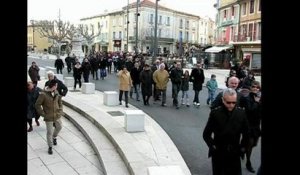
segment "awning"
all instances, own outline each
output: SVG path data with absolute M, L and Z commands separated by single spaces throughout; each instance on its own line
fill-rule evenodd
M 214 46 L 205 50 L 205 52 L 216 53 L 221 52 L 221 51 L 233 48 L 233 46 L 229 45 L 227 46 Z

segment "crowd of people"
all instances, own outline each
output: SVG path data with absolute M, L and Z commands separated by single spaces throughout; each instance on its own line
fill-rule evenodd
M 260 123 L 261 119 L 261 83 L 255 80 L 253 72 L 247 71 L 243 64 L 232 68 L 226 82 L 227 89 L 217 94 L 218 84 L 216 80 L 216 75 L 212 74 L 210 79 L 206 83 L 208 94 L 206 101 L 210 108 L 209 118 L 203 132 L 203 138 L 209 148 L 209 155 L 212 159 L 212 170 L 214 175 L 241 175 L 241 158 L 246 157 L 246 169 L 254 174 L 255 171 L 251 163 L 251 157 L 252 149 L 256 146 L 261 135 Z M 69 73 L 73 72 L 74 80 L 74 89 L 76 89 L 78 83 L 81 88 L 81 80 L 83 77 L 84 82 L 89 82 L 89 77 L 91 73 L 93 80 L 104 79 L 109 73 L 115 72 L 119 80 L 119 102 L 122 106 L 123 93 L 125 97 L 125 107 L 129 108 L 127 99 L 135 97 L 136 101 L 140 101 L 140 96 L 145 106 L 150 105 L 149 100 L 152 96 L 154 103 L 161 101 L 161 107 L 167 106 L 166 101 L 167 86 L 169 81 L 171 81 L 172 87 L 172 93 L 173 105 L 177 110 L 182 106 L 190 106 L 189 84 L 191 81 L 194 94 L 192 104 L 196 107 L 200 106 L 199 94 L 202 90 L 205 79 L 203 65 L 199 61 L 189 74 L 189 71 L 183 71 L 180 62 L 175 62 L 171 65 L 167 65 L 163 59 L 158 59 L 152 64 L 147 63 L 142 56 L 137 55 L 132 57 L 115 53 L 110 54 L 106 53 L 94 53 L 84 58 L 82 64 L 75 58 L 66 57 L 65 60 Z M 40 89 L 36 86 L 39 79 L 39 69 L 35 62 L 34 61 L 28 71 L 31 80 L 28 84 L 28 111 L 27 116 L 29 127 L 28 132 L 32 132 L 32 119 L 35 118 L 36 124 L 39 126 L 38 120 L 41 115 L 46 123 L 47 131 L 48 153 L 52 155 L 52 146 L 57 144 L 57 136 L 62 127 L 60 119 L 62 115 L 62 107 L 61 98 L 67 94 L 68 88 L 59 80 L 55 77 L 54 72 L 50 71 L 47 74 L 49 79 L 45 84 L 45 89 Z M 181 98 L 177 96 L 181 90 Z M 58 69 L 57 73 L 61 73 Z

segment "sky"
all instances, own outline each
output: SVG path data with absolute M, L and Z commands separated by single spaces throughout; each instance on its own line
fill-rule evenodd
M 127 5 L 128 0 L 27 0 L 27 17 L 28 25 L 30 20 L 53 20 L 58 19 L 60 8 L 60 16 L 63 21 L 69 21 L 73 23 L 78 23 L 81 18 L 83 18 L 101 14 L 106 10 L 110 11 L 115 10 L 121 10 L 121 8 Z M 213 6 L 216 2 L 216 0 L 160 0 L 158 4 L 171 9 L 196 15 L 203 17 L 207 16 L 214 20 L 216 15 L 217 11 Z M 136 0 L 129 0 L 129 4 L 138 1 Z M 154 2 L 156 0 L 150 0 Z

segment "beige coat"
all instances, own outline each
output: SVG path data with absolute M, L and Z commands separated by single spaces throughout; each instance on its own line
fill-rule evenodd
M 156 70 L 153 74 L 153 80 L 156 84 L 156 89 L 164 90 L 167 89 L 167 84 L 169 80 L 169 74 L 166 70 L 160 71 L 162 70 Z
M 119 78 L 119 90 L 125 91 L 129 91 L 132 85 L 132 82 L 130 74 L 127 70 L 126 74 L 122 69 L 121 71 L 119 71 L 117 75 Z
M 55 90 L 54 96 L 52 96 L 50 91 L 44 90 L 46 91 L 41 92 L 35 104 L 35 108 L 36 108 L 38 114 L 44 117 L 44 121 L 55 121 L 60 118 L 63 114 L 63 108 L 61 96 L 59 94 L 57 90 Z

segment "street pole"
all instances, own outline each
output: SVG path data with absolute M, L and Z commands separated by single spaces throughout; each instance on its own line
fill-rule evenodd
M 129 0 L 128 0 L 127 9 L 127 43 L 126 50 L 128 53 L 129 43 Z
M 139 13 L 138 12 L 139 0 L 137 0 L 137 4 L 135 5 L 137 5 L 136 10 L 136 30 L 135 45 L 135 52 L 137 55 L 138 51 L 138 19 Z
M 160 0 L 156 0 L 155 13 L 155 22 L 154 37 L 154 41 L 153 56 L 153 60 L 151 61 L 155 61 L 157 56 L 157 24 L 158 20 L 157 22 L 158 18 L 158 1 Z
M 34 47 L 35 45 L 34 37 L 35 31 L 34 20 L 29 21 L 31 22 L 32 26 L 32 37 L 33 47 L 33 51 L 35 51 Z

